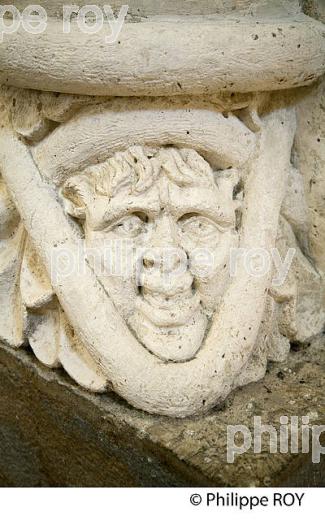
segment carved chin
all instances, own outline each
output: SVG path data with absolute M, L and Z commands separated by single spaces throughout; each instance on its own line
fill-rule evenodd
M 207 325 L 207 319 L 200 307 L 199 297 L 195 296 L 188 301 L 187 305 L 180 308 L 176 306 L 168 308 L 161 308 L 145 299 L 139 297 L 137 303 L 135 312 L 128 321 L 129 325 L 137 337 L 146 348 L 161 359 L 168 361 L 187 361 L 193 358 L 200 348 L 204 337 Z

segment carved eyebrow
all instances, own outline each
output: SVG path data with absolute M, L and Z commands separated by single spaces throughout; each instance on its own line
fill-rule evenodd
M 108 209 L 104 212 L 103 217 L 103 221 L 106 223 L 112 222 L 118 220 L 124 216 L 137 212 L 145 213 L 150 217 L 154 217 L 158 215 L 160 211 L 160 206 L 158 200 L 156 206 L 153 204 L 147 204 L 143 201 L 130 200 L 126 204 L 126 201 L 117 203 L 115 202 L 111 203 Z
M 187 197 L 185 201 L 179 196 L 174 204 L 172 196 L 167 203 L 173 213 L 178 219 L 185 215 L 185 214 L 192 213 L 204 216 L 218 222 L 222 221 L 226 225 L 234 225 L 236 218 L 234 207 L 229 207 L 229 204 L 225 202 L 218 203 L 218 200 L 211 204 L 208 204 L 209 201 L 206 197 L 193 199 L 194 197 L 189 200 Z
M 183 208 L 182 212 L 178 211 L 178 216 L 177 214 L 178 219 L 179 219 L 188 214 L 191 214 L 205 217 L 210 219 L 218 223 L 222 222 L 224 226 L 230 227 L 234 225 L 236 220 L 235 212 L 227 212 L 229 213 L 224 212 L 217 207 L 209 209 L 202 209 L 202 207 L 198 207 L 194 205 Z

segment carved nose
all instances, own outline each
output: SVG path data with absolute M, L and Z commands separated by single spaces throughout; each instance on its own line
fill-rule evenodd
M 180 267 L 182 262 L 187 262 L 187 257 L 184 251 L 178 244 L 177 234 L 172 221 L 168 215 L 165 215 L 158 220 L 152 234 L 149 246 L 148 247 L 143 256 L 143 266 L 148 269 L 157 268 L 162 272 L 171 272 L 176 270 Z
M 186 254 L 183 249 L 175 247 L 167 247 L 153 247 L 147 248 L 143 255 L 142 263 L 145 268 L 149 270 L 155 268 L 163 272 L 171 272 L 177 270 L 182 264 L 184 261 L 184 271 L 187 267 L 187 258 Z
M 156 221 L 151 237 L 150 243 L 152 247 L 162 248 L 167 247 L 177 247 L 177 235 L 174 223 L 169 215 L 164 215 Z

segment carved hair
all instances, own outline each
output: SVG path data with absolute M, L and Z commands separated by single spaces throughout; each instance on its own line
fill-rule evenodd
M 68 202 L 67 211 L 72 215 L 80 218 L 84 217 L 82 209 L 89 199 L 99 195 L 111 198 L 121 191 L 136 194 L 144 193 L 151 187 L 161 173 L 165 174 L 172 182 L 179 186 L 200 186 L 211 187 L 217 183 L 221 178 L 231 183 L 233 188 L 238 180 L 237 173 L 234 169 L 223 172 L 214 172 L 208 162 L 193 149 L 178 149 L 174 147 L 167 147 L 158 149 L 139 146 L 134 146 L 125 151 L 116 153 L 112 157 L 100 164 L 88 168 L 83 172 L 67 180 L 62 189 L 62 195 Z

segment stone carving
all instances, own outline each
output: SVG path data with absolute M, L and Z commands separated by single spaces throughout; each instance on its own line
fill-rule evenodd
M 103 392 L 111 388 L 134 406 L 149 412 L 181 417 L 205 411 L 224 400 L 232 389 L 264 377 L 268 360 L 285 360 L 291 341 L 304 341 L 322 330 L 325 317 L 323 276 L 310 254 L 308 236 L 310 228 L 304 181 L 294 157 L 298 95 L 276 94 L 218 92 L 198 97 L 197 87 L 188 87 L 194 95 L 150 98 L 114 98 L 32 91 L 7 86 L 1 88 L 0 171 L 0 340 L 16 349 L 29 344 L 40 361 L 51 368 L 62 365 L 72 378 L 89 391 Z M 308 18 L 303 30 L 320 30 Z M 74 91 L 85 93 L 87 85 Z M 313 66 L 318 76 L 321 64 Z
M 124 152 L 118 152 L 105 162 L 69 179 L 63 187 L 63 194 L 72 203 L 68 209 L 69 214 L 84 220 L 85 239 L 88 247 L 94 252 L 99 248 L 110 250 L 114 263 L 110 276 L 101 276 L 100 280 L 112 298 L 117 309 L 127 322 L 142 344 L 154 354 L 167 361 L 184 361 L 192 359 L 202 344 L 209 320 L 215 311 L 229 279 L 229 250 L 238 243 L 238 233 L 235 229 L 237 203 L 233 201 L 233 191 L 236 184 L 236 175 L 232 170 L 214 174 L 208 163 L 195 150 L 171 148 L 153 149 L 135 146 Z M 215 265 L 206 266 L 206 273 L 200 271 L 200 253 L 208 255 Z M 128 261 L 132 264 L 127 268 Z

